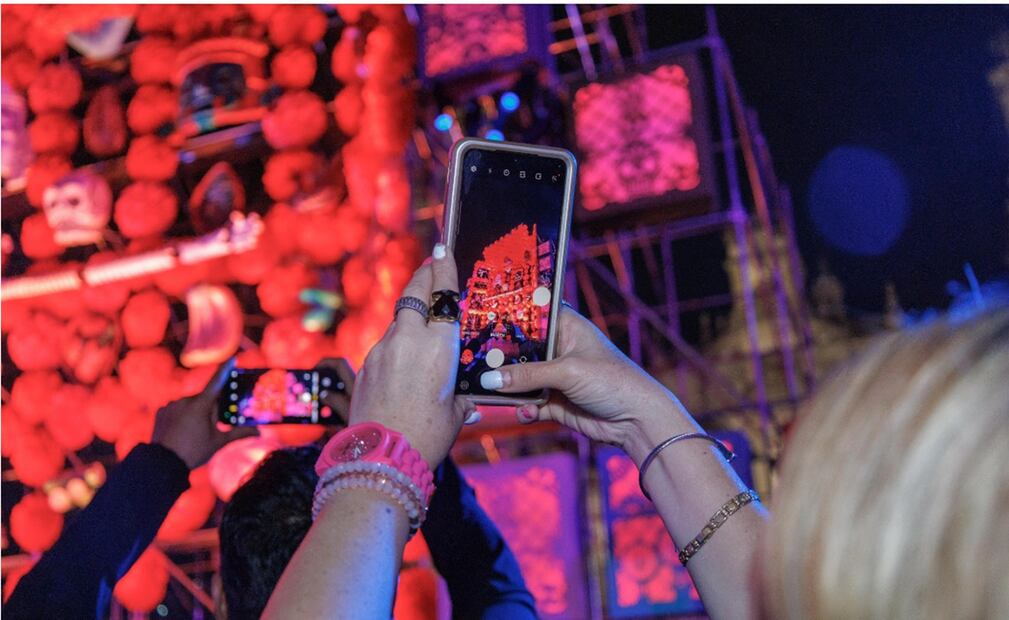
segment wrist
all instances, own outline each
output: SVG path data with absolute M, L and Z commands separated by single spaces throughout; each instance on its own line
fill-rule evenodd
M 635 464 L 639 468 L 650 452 L 663 441 L 672 436 L 683 433 L 703 430 L 675 398 L 670 396 L 665 406 L 650 409 L 632 420 L 622 445 L 623 449 Z

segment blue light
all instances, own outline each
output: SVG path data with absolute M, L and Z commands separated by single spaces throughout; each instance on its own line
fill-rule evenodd
M 510 91 L 503 93 L 500 99 L 500 107 L 507 112 L 513 112 L 518 109 L 520 102 L 519 96 L 513 92 Z
M 485 134 L 485 138 L 489 140 L 498 141 L 504 141 L 504 136 L 502 132 L 496 129 L 492 129 Z
M 434 122 L 435 128 L 440 131 L 445 132 L 450 130 L 454 123 L 453 119 L 450 115 L 446 113 L 442 113 L 437 116 Z

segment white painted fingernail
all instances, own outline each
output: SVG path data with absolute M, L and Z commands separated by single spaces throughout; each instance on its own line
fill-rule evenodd
M 500 371 L 494 370 L 483 373 L 480 378 L 480 383 L 482 388 L 485 389 L 495 390 L 500 388 L 504 385 L 502 373 Z
M 479 422 L 482 418 L 482 414 L 478 411 L 472 411 L 466 419 L 464 424 L 469 425 L 475 424 Z
M 439 243 L 434 246 L 433 250 L 432 255 L 434 259 L 441 259 L 445 258 L 446 254 L 446 249 L 444 244 Z

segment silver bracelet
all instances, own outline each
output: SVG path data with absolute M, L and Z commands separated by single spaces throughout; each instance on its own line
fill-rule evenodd
M 702 439 L 713 443 L 720 451 L 727 461 L 734 459 L 735 455 L 731 450 L 720 441 L 708 434 L 703 432 L 692 432 L 679 434 L 671 437 L 662 442 L 651 451 L 643 462 L 639 470 L 639 486 L 642 492 L 647 499 L 652 500 L 644 485 L 644 477 L 648 467 L 661 451 L 671 445 L 679 441 L 689 439 Z

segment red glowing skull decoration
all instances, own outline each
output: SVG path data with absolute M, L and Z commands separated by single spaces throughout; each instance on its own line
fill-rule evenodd
M 191 288 L 187 293 L 186 298 L 189 320 L 189 335 L 180 359 L 183 365 L 191 368 L 199 365 L 220 363 L 235 353 L 239 347 L 243 332 L 243 320 L 241 306 L 236 296 L 227 286 L 204 284 Z
M 102 315 L 89 313 L 77 316 L 69 322 L 63 336 L 61 349 L 64 363 L 77 380 L 85 384 L 91 384 L 110 374 L 117 363 L 123 334 L 119 328 L 118 323 Z
M 60 178 L 43 192 L 43 208 L 57 243 L 65 247 L 85 245 L 99 241 L 110 218 L 112 210 L 112 194 L 108 184 L 102 177 L 84 171 L 77 171 Z

